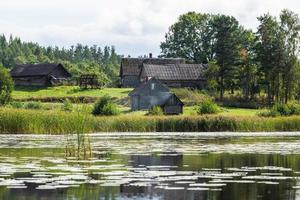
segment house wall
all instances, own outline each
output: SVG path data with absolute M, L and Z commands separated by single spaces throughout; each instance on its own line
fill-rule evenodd
M 179 114 L 183 113 L 183 109 L 182 105 L 168 105 L 164 106 L 164 113 L 167 114 Z
M 123 76 L 121 79 L 121 83 L 122 87 L 127 88 L 134 88 L 138 86 L 139 86 L 140 83 L 139 78 L 138 76 Z
M 163 105 L 170 96 L 171 94 L 168 88 L 164 87 L 163 85 L 156 81 L 150 80 L 142 89 L 138 89 L 138 92 L 134 95 L 131 96 L 131 100 L 132 110 L 147 110 L 152 107 L 155 106 L 159 106 Z
M 154 93 L 151 95 L 140 95 L 139 105 L 139 109 L 142 110 L 147 110 L 154 106 L 159 106 L 163 104 L 166 100 L 167 99 L 169 98 L 170 94 L 171 93 L 165 92 L 160 92 L 158 93 Z
M 16 86 L 48 86 L 49 84 L 49 80 L 47 76 L 37 76 L 33 77 L 13 77 L 14 82 Z

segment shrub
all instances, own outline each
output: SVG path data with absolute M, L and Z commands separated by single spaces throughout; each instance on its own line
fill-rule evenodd
M 62 110 L 70 112 L 73 110 L 73 105 L 69 99 L 66 99 L 63 103 L 63 105 Z
M 114 115 L 118 115 L 120 113 L 116 105 L 117 104 L 114 104 L 109 96 L 105 96 L 101 98 L 100 98 L 98 102 L 96 102 L 95 106 L 94 104 L 94 108 L 92 112 L 93 115 L 103 115 L 107 116 Z
M 269 110 L 264 112 L 261 112 L 257 115 L 264 117 L 272 117 L 283 116 L 300 115 L 300 105 L 295 103 L 291 103 L 287 104 L 277 103 Z
M 42 105 L 41 102 L 28 102 L 24 104 L 24 108 L 27 109 L 42 109 Z
M 290 110 L 290 114 L 293 115 L 300 115 L 300 105 L 296 103 L 291 103 L 286 106 L 288 106 Z
M 287 116 L 291 115 L 291 111 L 288 105 L 287 104 L 277 103 L 270 109 L 274 112 L 278 112 L 281 116 Z
M 150 108 L 147 114 L 147 115 L 160 116 L 164 115 L 162 108 L 159 106 L 154 106 Z
M 6 69 L 4 67 L 0 66 L 0 105 L 4 105 L 8 103 L 11 99 L 11 93 L 13 89 L 13 81 L 10 75 Z
M 280 116 L 280 113 L 278 111 L 271 109 L 270 110 L 264 111 L 258 113 L 258 116 L 265 117 L 275 117 Z
M 198 114 L 215 114 L 219 112 L 220 112 L 220 107 L 215 103 L 211 100 L 209 99 L 207 99 L 203 101 L 200 105 L 198 110 Z
M 10 107 L 14 108 L 19 109 L 24 107 L 24 103 L 17 101 L 12 101 L 14 102 L 10 102 Z

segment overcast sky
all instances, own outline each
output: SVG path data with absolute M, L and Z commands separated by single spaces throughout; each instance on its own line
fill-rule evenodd
M 148 54 L 150 52 L 157 56 L 160 52 L 159 45 L 164 39 L 164 35 L 168 31 L 168 27 L 176 21 L 179 15 L 191 11 L 206 13 L 220 13 L 234 16 L 239 20 L 241 24 L 248 28 L 255 29 L 258 25 L 256 17 L 267 12 L 277 16 L 283 8 L 287 8 L 292 9 L 295 13 L 300 13 L 300 0 L 79 0 L 0 0 L 0 34 L 19 36 L 22 40 L 38 42 L 42 45 L 49 45 L 53 46 L 68 47 L 73 44 L 80 43 L 91 45 L 96 44 L 101 46 L 108 45 L 115 45 L 118 53 L 135 56 Z

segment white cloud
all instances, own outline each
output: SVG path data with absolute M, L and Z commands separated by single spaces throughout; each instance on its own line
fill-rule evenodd
M 20 37 L 24 40 L 38 42 L 44 45 L 70 46 L 72 44 L 80 43 L 104 45 L 115 45 L 118 51 L 124 54 L 141 55 L 151 52 L 157 54 L 160 52 L 159 47 L 160 42 L 164 40 L 164 35 L 170 25 L 175 22 L 179 15 L 191 11 L 211 13 L 220 13 L 234 16 L 245 26 L 249 28 L 255 28 L 257 25 L 256 17 L 264 13 L 269 12 L 274 15 L 278 15 L 283 8 L 288 8 L 300 14 L 300 3 L 296 0 L 229 0 L 84 0 L 53 0 L 49 1 L 37 0 L 0 0 L 0 32 L 7 35 L 12 34 Z

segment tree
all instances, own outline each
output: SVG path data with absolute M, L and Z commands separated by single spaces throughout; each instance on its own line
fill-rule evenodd
M 283 10 L 280 15 L 280 19 L 281 21 L 280 26 L 282 31 L 284 35 L 284 39 L 283 43 L 285 48 L 284 57 L 283 81 L 284 97 L 284 102 L 287 103 L 291 99 L 292 95 L 295 91 L 295 89 L 299 82 L 298 80 L 299 76 L 299 65 L 298 61 L 299 51 L 300 29 L 300 23 L 299 16 L 291 11 L 287 10 Z
M 224 93 L 226 88 L 230 88 L 233 91 L 235 77 L 237 72 L 237 63 L 240 55 L 239 54 L 241 47 L 241 37 L 243 30 L 239 25 L 238 21 L 233 17 L 222 15 L 217 15 L 213 17 L 212 24 L 214 35 L 214 39 L 215 41 L 213 46 L 213 50 L 215 53 L 215 58 L 219 67 L 218 78 L 219 76 L 218 82 L 220 94 L 220 100 L 223 100 Z
M 258 81 L 259 83 L 260 75 L 258 71 L 256 59 L 255 44 L 255 40 L 256 40 L 255 36 L 253 32 L 249 30 L 245 30 L 242 34 L 241 47 L 239 54 L 240 54 L 239 67 L 238 66 L 239 81 L 238 86 L 239 84 L 242 91 L 244 99 L 248 101 L 249 100 L 253 99 L 255 94 L 259 92 Z
M 274 97 L 280 95 L 278 90 L 279 86 L 279 78 L 280 74 L 281 62 L 283 57 L 282 52 L 283 47 L 280 41 L 282 41 L 282 36 L 279 24 L 275 18 L 268 14 L 266 14 L 258 18 L 260 22 L 257 33 L 257 44 L 256 48 L 257 52 L 257 58 L 260 63 L 260 69 L 263 73 L 264 77 L 264 85 L 266 85 L 268 104 L 271 105 L 274 100 Z
M 178 22 L 171 26 L 168 33 L 165 36 L 165 41 L 161 43 L 160 48 L 161 46 L 162 54 L 161 52 L 162 57 L 179 57 L 196 62 L 206 62 L 211 57 L 211 53 L 210 42 L 211 37 L 209 37 L 210 31 L 209 23 L 211 16 L 207 14 L 203 14 L 192 12 L 188 13 L 180 16 Z
M 2 66 L 0 66 L 0 105 L 3 105 L 7 103 L 11 100 L 11 93 L 13 89 L 13 81 L 8 71 Z

